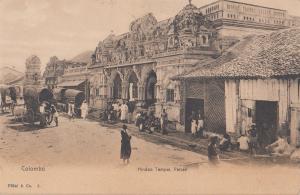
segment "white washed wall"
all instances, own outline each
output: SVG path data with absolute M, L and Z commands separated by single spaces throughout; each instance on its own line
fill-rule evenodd
M 238 99 L 238 97 L 236 93 L 237 85 L 236 81 L 232 80 L 226 80 L 225 83 L 225 99 L 226 125 L 226 131 L 232 133 L 236 132 L 237 120 Z

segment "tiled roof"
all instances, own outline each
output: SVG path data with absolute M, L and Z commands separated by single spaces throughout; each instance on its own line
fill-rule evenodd
M 188 73 L 174 77 L 174 79 L 210 78 L 265 78 L 276 77 L 295 76 L 300 75 L 300 28 L 293 28 L 270 33 L 270 34 L 248 37 L 235 45 L 212 63 L 204 65 Z

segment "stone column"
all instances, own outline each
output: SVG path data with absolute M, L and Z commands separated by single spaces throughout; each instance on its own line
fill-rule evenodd
M 145 99 L 145 84 L 143 83 L 138 83 L 138 101 L 144 101 Z
M 128 95 L 129 83 L 128 81 L 123 81 L 122 84 L 122 98 L 123 100 L 127 100 L 128 99 Z
M 112 84 L 108 84 L 106 89 L 107 91 L 107 99 L 109 99 L 113 98 L 113 85 Z

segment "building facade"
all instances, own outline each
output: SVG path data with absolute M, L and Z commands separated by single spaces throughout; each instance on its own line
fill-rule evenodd
M 279 10 L 261 7 L 256 10 L 273 10 L 269 17 L 278 20 L 278 24 L 268 24 L 263 22 L 259 23 L 259 16 L 249 19 L 250 15 L 239 15 L 239 23 L 244 25 L 231 25 L 236 23 L 236 18 L 225 19 L 228 9 L 237 9 L 226 6 L 236 3 L 223 0 L 199 9 L 191 3 L 187 5 L 175 16 L 169 19 L 162 21 L 157 21 L 153 14 L 148 14 L 132 22 L 130 26 L 130 31 L 118 36 L 112 34 L 98 44 L 92 57 L 92 62 L 88 67 L 90 74 L 89 78 L 90 84 L 90 107 L 102 109 L 106 107 L 107 102 L 114 99 L 123 100 L 133 100 L 137 103 L 137 107 L 155 108 L 156 116 L 160 116 L 161 110 L 165 108 L 169 116 L 169 120 L 174 123 L 176 129 L 185 131 L 185 118 L 186 102 L 183 95 L 187 89 L 180 81 L 170 79 L 176 75 L 184 74 L 196 68 L 207 66 L 217 58 L 225 51 L 241 39 L 249 34 L 249 29 L 252 34 L 257 34 L 268 31 L 282 29 L 288 27 L 282 22 L 287 14 L 285 10 Z M 224 91 L 225 85 L 216 82 L 205 85 L 216 90 L 206 95 L 217 98 L 209 103 L 212 107 L 218 103 L 225 106 L 224 99 Z M 212 9 L 218 13 L 217 9 L 221 10 L 220 21 L 218 18 L 212 19 Z M 221 108 L 217 111 L 224 114 L 218 115 L 221 120 L 225 121 L 225 108 Z M 253 5 L 240 4 L 245 6 L 244 12 L 250 12 L 249 6 L 252 10 Z M 216 127 L 212 127 L 226 129 L 225 122 Z M 231 29 L 236 27 L 236 31 L 227 30 L 229 25 Z M 225 22 L 231 21 L 230 25 Z M 211 116 L 212 121 L 215 116 Z
M 73 89 L 78 90 L 84 92 L 85 96 L 88 96 L 89 92 L 88 82 L 88 78 L 87 63 L 81 62 L 77 62 L 63 60 L 64 66 L 64 73 L 58 81 L 57 87 L 60 88 Z M 88 99 L 88 97 L 85 98 Z
M 91 106 L 96 106 L 100 107 L 104 106 L 107 101 L 112 99 L 135 100 L 140 107 L 155 107 L 157 117 L 163 107 L 169 114 L 169 120 L 174 122 L 180 125 L 179 117 L 182 109 L 180 94 L 180 87 L 178 83 L 168 79 L 173 76 L 194 68 L 196 62 L 200 61 L 207 62 L 219 55 L 219 47 L 216 38 L 216 32 L 211 22 L 205 20 L 205 18 L 194 5 L 189 4 L 173 18 L 164 21 L 158 22 L 152 14 L 149 14 L 132 22 L 130 26 L 130 32 L 124 34 L 119 36 L 111 35 L 102 42 L 100 42 L 93 57 L 93 64 L 88 68 L 92 73 L 90 85 L 91 89 Z
M 246 39 L 237 44 L 215 61 L 208 67 L 198 69 L 186 74 L 179 75 L 173 79 L 180 80 L 185 88 L 183 98 L 186 105 L 185 116 L 188 117 L 189 113 L 188 105 L 192 103 L 194 109 L 203 109 L 207 130 L 219 133 L 225 132 L 239 136 L 249 130 L 252 124 L 256 124 L 262 144 L 267 145 L 275 141 L 278 134 L 290 137 L 291 143 L 296 146 L 300 146 L 300 60 L 298 47 L 300 38 L 300 28 L 295 28 L 282 31 L 274 32 L 268 35 L 256 36 Z M 188 133 L 190 126 L 190 121 L 185 120 L 185 129 Z
M 232 45 L 232 42 L 236 42 L 238 38 L 239 39 L 249 35 L 256 34 L 264 34 L 267 32 L 273 32 L 271 31 L 293 27 L 300 26 L 300 21 L 299 17 L 290 16 L 286 10 L 277 9 L 268 7 L 245 3 L 241 2 L 237 2 L 229 0 L 219 0 L 210 4 L 200 7 L 199 10 L 205 15 L 207 19 L 213 21 L 218 31 L 218 36 L 221 42 L 222 47 L 223 51 Z

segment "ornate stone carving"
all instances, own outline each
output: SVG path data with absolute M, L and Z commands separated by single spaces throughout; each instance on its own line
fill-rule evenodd
M 203 41 L 201 42 L 202 35 L 205 35 L 207 39 L 213 38 L 207 35 L 212 34 L 212 26 L 210 22 L 206 20 L 197 7 L 190 3 L 183 8 L 175 17 L 164 21 L 158 22 L 152 14 L 148 14 L 143 17 L 139 18 L 131 23 L 129 28 L 130 32 L 117 36 L 111 34 L 101 42 L 98 45 L 93 56 L 92 63 L 100 63 L 104 65 L 116 65 L 137 62 L 143 59 L 151 59 L 154 55 L 172 50 L 183 49 L 180 47 L 195 47 L 203 45 Z
M 139 81 L 140 79 L 141 81 L 141 77 L 142 67 L 138 65 L 134 65 L 133 67 L 133 71 L 134 71 Z
M 111 70 L 109 69 L 103 69 L 103 73 L 106 77 L 110 77 L 111 75 Z

